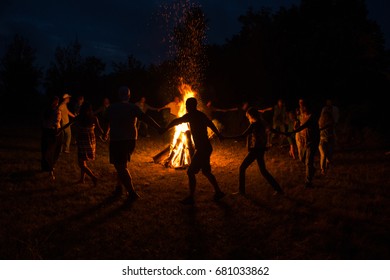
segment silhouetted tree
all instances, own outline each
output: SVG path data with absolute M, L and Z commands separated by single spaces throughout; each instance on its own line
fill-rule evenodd
M 0 91 L 3 104 L 10 104 L 8 103 L 17 101 L 20 106 L 26 105 L 27 106 L 33 106 L 35 100 L 39 95 L 39 85 L 42 72 L 40 68 L 35 65 L 36 55 L 35 57 L 36 50 L 32 48 L 27 40 L 21 36 L 15 35 L 14 39 L 8 47 L 4 56 L 1 60 L 0 69 L 0 79 L 1 89 Z M 5 109 L 9 109 L 8 105 Z
M 45 81 L 46 91 L 48 95 L 57 95 L 61 96 L 64 92 L 68 92 L 74 95 L 83 95 L 90 103 L 98 103 L 105 94 L 102 86 L 105 67 L 105 63 L 101 59 L 94 56 L 89 56 L 84 59 L 81 55 L 81 45 L 77 40 L 64 47 L 57 47 L 55 54 L 55 61 L 51 63 L 51 64 L 47 71 Z
M 250 10 L 239 18 L 242 26 L 240 33 L 235 35 L 216 51 L 208 52 L 210 64 L 208 71 L 208 83 L 216 82 L 215 92 L 240 99 L 244 96 L 258 104 L 275 102 L 277 98 L 283 97 L 294 103 L 297 97 L 306 95 L 322 103 L 325 96 L 338 96 L 340 101 L 358 101 L 360 95 L 379 95 L 389 83 L 384 74 L 387 64 L 385 57 L 383 35 L 378 25 L 367 17 L 367 9 L 363 0 L 344 0 L 340 1 L 326 0 L 303 0 L 300 6 L 282 7 L 274 13 L 264 8 L 259 11 Z
M 105 87 L 105 73 L 104 75 L 105 67 L 105 63 L 101 59 L 94 56 L 89 56 L 82 60 L 81 69 L 81 78 L 80 83 L 78 87 L 79 94 L 84 95 L 87 100 L 91 103 L 96 106 L 100 106 L 101 100 L 106 96 Z
M 82 66 L 83 61 L 80 53 L 81 49 L 81 44 L 76 40 L 65 47 L 57 47 L 55 53 L 55 61 L 51 63 L 50 67 L 47 70 L 46 74 L 45 83 L 46 91 L 48 95 L 57 95 L 61 96 L 64 92 L 68 92 L 72 93 L 77 92 L 77 90 L 81 80 Z

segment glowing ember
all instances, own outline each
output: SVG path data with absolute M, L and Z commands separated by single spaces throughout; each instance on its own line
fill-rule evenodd
M 173 139 L 171 145 L 170 153 L 166 164 L 172 167 L 177 168 L 182 168 L 186 167 L 190 164 L 193 151 L 193 141 L 188 123 L 184 123 L 179 125 L 175 126 L 175 131 Z M 179 113 L 179 117 L 183 116 L 186 112 L 186 108 L 185 104 L 187 99 L 191 97 L 195 97 L 195 93 L 188 84 L 183 83 L 179 86 L 179 90 L 182 96 L 183 101 L 180 108 Z

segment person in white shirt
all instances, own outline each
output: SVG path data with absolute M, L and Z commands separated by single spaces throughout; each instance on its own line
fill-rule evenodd
M 183 103 L 179 98 L 180 97 L 175 97 L 173 101 L 158 109 L 158 111 L 160 111 L 164 109 L 169 109 L 169 118 L 168 116 L 166 122 L 169 123 L 174 119 L 178 118 L 179 116 L 180 108 L 182 107 Z
M 70 101 L 71 95 L 70 95 L 66 93 L 62 96 L 63 101 L 61 103 L 59 107 L 59 109 L 61 112 L 61 128 L 69 123 L 69 117 L 75 118 L 75 115 L 71 112 L 69 111 L 68 106 L 68 105 Z M 64 131 L 64 140 L 63 145 L 62 152 L 66 153 L 70 153 L 71 135 L 71 128 L 69 125 Z

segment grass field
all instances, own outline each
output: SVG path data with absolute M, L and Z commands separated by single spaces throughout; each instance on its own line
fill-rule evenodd
M 157 259 L 286 259 L 290 260 L 323 259 L 390 259 L 390 156 L 382 149 L 338 149 L 335 154 L 335 164 L 326 176 L 316 175 L 313 189 L 304 189 L 304 166 L 288 156 L 287 150 L 275 147 L 266 153 L 267 167 L 285 190 L 285 196 L 272 196 L 273 190 L 265 183 L 254 163 L 247 171 L 247 196 L 236 197 L 230 194 L 237 190 L 239 165 L 246 152 L 244 143 L 231 140 L 213 141 L 214 151 L 211 158 L 213 171 L 222 188 L 228 195 L 217 203 L 212 200 L 213 190 L 201 173 L 197 177 L 198 181 L 195 206 L 186 206 L 178 203 L 188 192 L 186 170 L 175 170 L 153 163 L 152 157 L 165 147 L 170 139 L 156 135 L 139 139 L 130 167 L 134 182 L 142 198 L 129 206 L 123 202 L 126 198 L 111 196 L 117 181 L 114 169 L 108 162 L 108 145 L 102 142 L 98 143 L 96 160 L 89 165 L 99 176 L 98 186 L 94 188 L 90 179 L 83 185 L 74 183 L 80 178 L 76 160 L 76 146 L 72 146 L 72 154 L 62 154 L 56 167 L 57 181 L 50 182 L 47 173 L 40 172 L 40 126 L 3 126 L 0 133 L 1 173 L 0 202 L 0 259 L 20 259 Z

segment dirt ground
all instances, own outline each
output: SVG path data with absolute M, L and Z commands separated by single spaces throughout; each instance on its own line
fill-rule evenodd
M 125 203 L 125 198 L 112 195 L 116 182 L 115 170 L 108 162 L 108 145 L 99 141 L 97 149 L 97 159 L 89 165 L 100 177 L 96 188 L 89 179 L 84 185 L 74 183 L 80 178 L 76 158 L 76 146 L 72 146 L 71 154 L 62 154 L 56 168 L 57 181 L 51 183 L 47 174 L 40 171 L 40 135 L 37 127 L 3 127 L 0 134 L 1 167 L 0 210 L 0 255 L 2 259 L 229 259 L 294 259 L 389 259 L 390 229 L 390 179 L 390 156 L 383 150 L 336 150 L 334 164 L 327 176 L 316 175 L 313 189 L 304 189 L 304 165 L 288 156 L 287 148 L 274 147 L 266 153 L 267 167 L 285 191 L 285 196 L 273 196 L 273 190 L 262 178 L 256 165 L 250 166 L 247 172 L 247 196 L 237 196 L 230 194 L 238 188 L 238 168 L 246 153 L 244 142 L 212 140 L 214 150 L 211 159 L 212 170 L 227 196 L 217 203 L 212 200 L 213 189 L 201 173 L 197 175 L 196 203 L 191 207 L 178 202 L 188 194 L 187 171 L 168 168 L 153 162 L 152 157 L 162 150 L 169 142 L 169 135 L 161 136 L 154 134 L 149 138 L 140 138 L 129 166 L 137 190 L 142 198 L 130 205 Z

